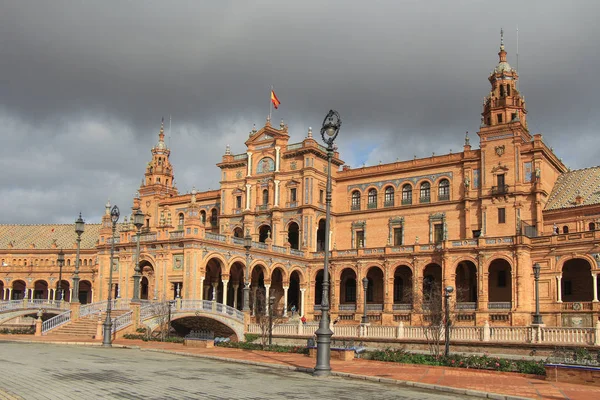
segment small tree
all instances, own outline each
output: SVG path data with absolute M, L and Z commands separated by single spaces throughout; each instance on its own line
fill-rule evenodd
M 268 299 L 266 299 L 266 294 L 264 289 L 259 289 L 256 293 L 257 299 L 256 303 L 258 306 L 255 313 L 256 323 L 258 324 L 260 331 L 260 336 L 261 344 L 263 347 L 267 345 L 270 331 L 278 324 L 283 322 L 282 315 L 274 310 L 274 307 L 269 307 L 269 312 L 267 312 L 266 307 L 268 303 Z
M 158 328 L 152 333 L 152 337 L 156 338 L 160 338 L 161 342 L 165 340 L 169 333 L 170 325 L 169 317 L 170 313 L 170 308 L 169 301 L 166 301 L 163 297 L 162 301 L 151 303 L 152 311 L 157 321 Z

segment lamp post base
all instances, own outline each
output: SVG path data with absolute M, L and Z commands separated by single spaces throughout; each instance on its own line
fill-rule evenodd
M 324 377 L 329 376 L 331 373 L 330 359 L 331 347 L 331 336 L 333 335 L 333 331 L 329 328 L 328 323 L 324 326 L 320 326 L 318 330 L 315 333 L 317 337 L 317 360 L 316 365 L 314 369 L 313 376 Z
M 532 325 L 544 325 L 543 321 L 542 316 L 538 314 L 534 314 L 532 322 Z
M 105 347 L 112 347 L 112 321 L 110 320 L 110 316 L 107 316 L 107 320 L 104 322 L 103 327 L 103 339 L 102 346 Z

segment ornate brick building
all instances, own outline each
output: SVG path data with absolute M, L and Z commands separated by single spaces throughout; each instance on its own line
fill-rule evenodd
M 333 162 L 332 230 L 325 233 L 326 152 L 309 131 L 302 142 L 290 143 L 287 125 L 273 126 L 269 120 L 260 130 L 253 129 L 246 141 L 247 152 L 235 155 L 227 149 L 220 163 L 220 190 L 180 194 L 174 184 L 174 173 L 162 126 L 132 210 L 141 209 L 146 219 L 141 235 L 141 297 L 145 299 L 211 299 L 241 309 L 247 259 L 242 239 L 247 230 L 253 237 L 248 275 L 253 310 L 261 306 L 257 290 L 275 297 L 274 307 L 284 314 L 294 304 L 306 317 L 318 319 L 323 269 L 323 243 L 330 241 L 332 315 L 357 322 L 364 310 L 362 280 L 367 277 L 366 304 L 370 322 L 388 325 L 397 320 L 419 325 L 431 293 L 449 285 L 456 287 L 454 300 L 458 324 L 530 325 L 534 306 L 533 263 L 541 265 L 539 288 L 542 315 L 547 325 L 592 326 L 600 311 L 598 281 L 600 250 L 600 166 L 570 172 L 539 135 L 528 131 L 526 103 L 517 86 L 519 75 L 506 61 L 506 52 L 501 44 L 498 63 L 488 78 L 491 88 L 483 103 L 478 148 L 473 148 L 467 136 L 461 152 L 367 167 L 349 168 L 335 151 Z M 55 258 L 60 247 L 67 252 L 63 287 L 72 287 L 76 236 L 72 226 L 60 225 L 0 226 L 0 292 L 3 298 L 54 298 L 59 274 Z M 111 242 L 115 240 L 114 297 L 132 298 L 137 230 L 126 217 L 118 226 L 118 236 L 112 239 L 109 206 L 101 224 L 87 224 L 82 243 L 81 302 L 89 302 L 107 298 Z

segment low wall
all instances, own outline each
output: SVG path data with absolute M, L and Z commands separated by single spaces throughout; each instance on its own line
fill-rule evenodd
M 577 384 L 600 386 L 600 368 L 598 367 L 579 366 L 559 364 L 545 364 L 546 376 L 546 380 L 556 382 L 565 382 Z

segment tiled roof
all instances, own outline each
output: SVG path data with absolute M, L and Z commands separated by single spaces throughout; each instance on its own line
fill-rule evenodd
M 600 166 L 596 166 L 579 170 L 569 171 L 559 176 L 553 188 L 544 210 L 552 210 L 577 207 L 595 204 L 600 204 Z M 576 198 L 579 194 L 582 198 L 581 204 L 576 204 Z
M 74 224 L 51 224 L 29 225 L 10 225 L 0 225 L 0 249 L 10 249 L 10 243 L 12 242 L 12 249 L 30 249 L 32 244 L 38 249 L 52 249 L 54 240 L 56 240 L 56 248 L 72 248 L 76 242 L 77 236 L 74 229 Z M 81 237 L 81 249 L 88 249 L 94 248 L 99 237 L 99 232 L 101 228 L 101 224 L 85 224 L 85 230 Z

